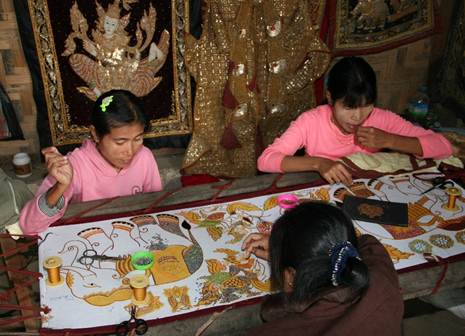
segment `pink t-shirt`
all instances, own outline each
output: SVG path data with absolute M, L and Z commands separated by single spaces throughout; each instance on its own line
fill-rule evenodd
M 69 202 L 81 202 L 127 195 L 132 195 L 137 193 L 158 191 L 162 189 L 162 185 L 157 164 L 151 151 L 144 146 L 137 152 L 129 166 L 118 172 L 101 155 L 92 141 L 86 140 L 81 147 L 68 154 L 69 161 L 73 168 L 73 180 L 63 196 L 64 202 L 62 207 L 52 215 L 45 213 L 39 205 L 43 196 L 57 181 L 52 177 L 48 175 L 42 183 L 33 199 L 29 201 L 21 211 L 19 224 L 24 234 L 37 234 L 47 229 L 49 225 L 62 217 Z
M 353 134 L 344 134 L 331 120 L 332 111 L 330 105 L 322 105 L 301 114 L 289 127 L 286 131 L 269 146 L 265 150 L 258 159 L 258 170 L 266 172 L 281 172 L 281 163 L 285 156 L 293 156 L 298 149 L 305 148 L 306 154 L 313 157 L 321 157 L 333 160 L 359 152 L 369 153 L 377 150 L 362 147 L 355 143 Z M 366 127 L 374 127 L 393 134 L 418 138 L 422 147 L 424 158 L 443 158 L 452 155 L 452 147 L 448 140 L 440 134 L 416 126 L 391 111 L 375 108 L 362 125 Z

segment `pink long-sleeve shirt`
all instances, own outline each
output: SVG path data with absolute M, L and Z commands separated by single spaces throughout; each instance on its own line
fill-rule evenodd
M 54 222 L 62 217 L 69 202 L 82 202 L 146 192 L 158 191 L 162 189 L 162 184 L 156 161 L 151 151 L 143 146 L 133 158 L 129 166 L 118 172 L 101 155 L 92 141 L 86 140 L 81 147 L 68 154 L 68 159 L 73 168 L 73 180 L 58 203 L 63 203 L 47 212 L 43 209 L 51 209 L 44 205 L 45 194 L 56 182 L 55 178 L 49 175 L 43 181 L 34 198 L 27 203 L 21 211 L 19 224 L 24 234 L 36 234 L 44 231 Z
M 282 172 L 281 163 L 285 156 L 293 156 L 298 149 L 305 148 L 306 154 L 313 157 L 320 157 L 334 160 L 358 152 L 369 153 L 376 150 L 362 147 L 355 143 L 354 134 L 344 134 L 331 120 L 332 111 L 330 105 L 322 105 L 301 114 L 289 127 L 286 131 L 269 146 L 265 150 L 258 159 L 258 170 L 266 172 Z M 418 138 L 422 148 L 424 158 L 443 158 L 452 155 L 452 147 L 448 140 L 442 135 L 412 124 L 393 112 L 377 108 L 375 108 L 361 126 L 368 127 L 374 127 L 393 134 Z

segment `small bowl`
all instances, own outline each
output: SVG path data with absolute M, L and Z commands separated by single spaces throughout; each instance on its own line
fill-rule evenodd
M 131 263 L 135 270 L 144 270 L 149 269 L 153 266 L 154 260 L 154 258 L 151 252 L 147 251 L 138 251 L 131 255 Z
M 299 198 L 293 194 L 283 194 L 279 196 L 278 195 L 277 202 L 278 204 L 282 209 L 287 210 L 291 209 L 299 205 Z

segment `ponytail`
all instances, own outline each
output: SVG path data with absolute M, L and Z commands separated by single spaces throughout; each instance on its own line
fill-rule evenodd
M 357 258 L 349 258 L 347 262 L 346 267 L 342 273 L 340 280 L 340 284 L 350 287 L 355 291 L 362 291 L 366 289 L 369 285 L 369 276 L 368 269 L 365 263 L 361 260 Z

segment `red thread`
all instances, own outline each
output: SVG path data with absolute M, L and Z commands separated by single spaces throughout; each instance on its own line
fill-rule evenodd
M 110 203 L 120 197 L 117 197 L 119 196 L 107 199 L 100 203 L 94 206 L 84 210 L 71 217 L 67 219 L 63 219 L 58 221 L 55 225 L 65 225 L 73 222 L 78 220 L 84 215 L 102 206 Z

